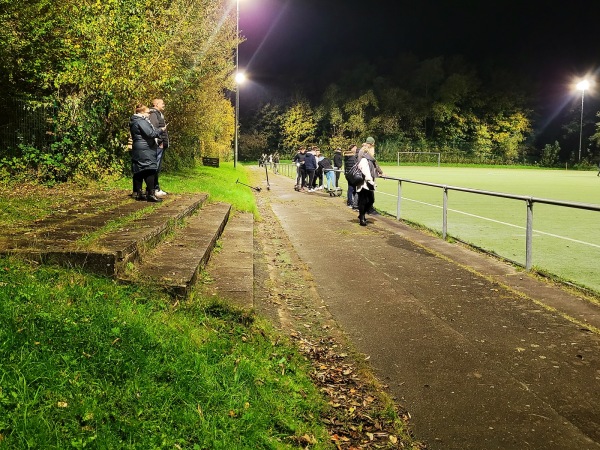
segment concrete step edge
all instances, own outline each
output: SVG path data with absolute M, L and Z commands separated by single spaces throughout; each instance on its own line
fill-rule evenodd
M 208 263 L 205 269 L 212 281 L 202 286 L 202 293 L 208 296 L 216 295 L 220 298 L 233 306 L 248 310 L 254 309 L 254 217 L 252 213 L 244 213 L 240 212 L 231 217 L 220 239 L 222 245 L 220 251 L 214 255 Z
M 188 217 L 183 227 L 175 230 L 174 235 L 167 240 L 160 243 L 151 251 L 143 255 L 136 261 L 134 272 L 120 271 L 116 277 L 122 282 L 147 283 L 158 286 L 168 292 L 175 297 L 187 297 L 190 291 L 195 284 L 200 271 L 208 261 L 217 242 L 228 222 L 232 205 L 223 203 L 214 203 L 203 207 L 194 215 Z
M 200 194 L 183 197 L 158 208 L 135 224 L 146 224 L 146 228 L 129 228 L 116 231 L 105 235 L 99 242 L 99 246 L 104 249 L 102 253 L 113 253 L 115 257 L 115 264 L 112 276 L 117 276 L 126 266 L 130 262 L 135 263 L 143 254 L 159 245 L 167 235 L 173 231 L 179 222 L 190 216 L 203 207 L 208 195 Z

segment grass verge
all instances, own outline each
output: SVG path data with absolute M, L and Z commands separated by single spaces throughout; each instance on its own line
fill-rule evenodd
M 170 193 L 192 193 L 205 192 L 209 193 L 209 201 L 230 203 L 235 210 L 250 212 L 256 214 L 257 210 L 252 190 L 235 182 L 238 181 L 248 184 L 247 173 L 240 164 L 238 168 L 233 168 L 233 163 L 221 163 L 219 168 L 200 166 L 174 174 L 161 174 L 161 188 Z M 117 182 L 106 187 L 109 188 L 119 187 L 125 189 L 131 189 L 131 179 L 122 179 Z
M 301 436 L 309 436 L 314 448 L 327 448 L 329 439 L 318 419 L 324 403 L 308 376 L 306 362 L 269 330 L 265 324 L 219 303 L 198 300 L 173 306 L 167 297 L 140 286 L 121 286 L 109 280 L 53 267 L 36 267 L 13 259 L 0 259 L 0 357 L 3 362 L 0 368 L 0 448 L 171 448 L 230 449 L 295 448 Z

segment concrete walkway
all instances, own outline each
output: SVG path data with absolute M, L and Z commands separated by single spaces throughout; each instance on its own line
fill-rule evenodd
M 301 259 L 306 263 L 331 314 L 359 351 L 367 355 L 374 369 L 402 405 L 411 412 L 414 434 L 432 449 L 600 449 L 600 306 L 545 283 L 491 258 L 425 234 L 383 216 L 368 217 L 370 226 L 360 227 L 355 212 L 346 207 L 344 197 L 331 197 L 324 192 L 298 193 L 293 190 L 293 180 L 269 173 L 270 188 L 256 195 L 268 196 L 273 210 Z

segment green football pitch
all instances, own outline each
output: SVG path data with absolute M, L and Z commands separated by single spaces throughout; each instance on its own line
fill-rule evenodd
M 526 169 L 504 169 L 408 166 L 383 166 L 385 176 L 429 182 L 438 184 L 548 199 L 600 205 L 600 177 L 596 176 L 597 172 L 581 171 Z M 600 292 L 600 212 L 535 203 L 533 209 L 533 267 Z M 449 190 L 448 195 L 448 234 L 461 240 L 525 266 L 525 238 L 527 213 L 526 202 Z M 431 230 L 442 231 L 443 189 L 402 182 L 401 218 L 423 225 Z M 379 179 L 376 197 L 376 207 L 396 216 L 398 181 Z

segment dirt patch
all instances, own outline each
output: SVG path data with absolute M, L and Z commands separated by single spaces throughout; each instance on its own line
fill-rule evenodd
M 255 228 L 255 308 L 259 314 L 270 318 L 273 323 L 289 336 L 312 365 L 311 377 L 327 399 L 330 407 L 323 422 L 329 431 L 332 443 L 339 449 L 393 449 L 402 448 L 425 449 L 427 445 L 413 440 L 408 427 L 409 414 L 401 409 L 386 392 L 386 387 L 374 378 L 363 355 L 355 351 L 329 313 L 324 302 L 319 296 L 312 276 L 298 256 L 271 208 L 269 193 L 261 193 L 257 198 L 257 204 L 262 219 Z M 307 445 L 312 442 L 306 441 L 298 444 Z

